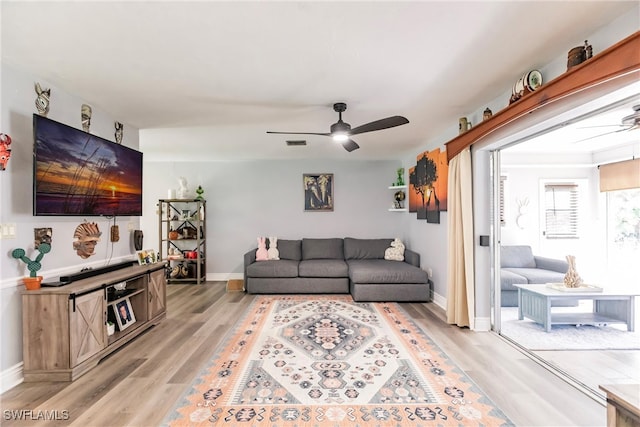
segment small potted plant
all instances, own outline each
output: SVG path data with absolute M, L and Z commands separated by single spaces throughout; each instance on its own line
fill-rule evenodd
M 36 274 L 42 268 L 41 261 L 45 254 L 50 252 L 51 248 L 51 245 L 47 243 L 40 243 L 38 249 L 39 253 L 34 261 L 28 258 L 24 249 L 18 248 L 13 250 L 11 254 L 13 258 L 22 260 L 26 264 L 28 269 L 30 272 L 30 276 L 23 278 L 23 282 L 27 290 L 34 290 L 40 288 L 43 277 Z
M 107 324 L 107 335 L 110 336 L 114 334 L 115 332 L 115 325 L 112 321 L 108 321 Z

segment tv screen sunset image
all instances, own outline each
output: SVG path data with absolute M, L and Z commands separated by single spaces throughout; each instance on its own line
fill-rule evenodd
M 142 153 L 137 151 L 42 117 L 34 116 L 34 131 L 35 135 L 34 156 L 34 214 L 39 215 L 73 215 L 138 216 L 142 214 Z

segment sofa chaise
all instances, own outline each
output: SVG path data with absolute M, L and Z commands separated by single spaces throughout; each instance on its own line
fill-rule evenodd
M 305 238 L 298 240 L 277 240 L 279 260 L 256 261 L 256 250 L 251 250 L 244 255 L 244 279 L 247 292 L 257 294 L 283 293 L 288 294 L 313 293 L 334 293 L 343 294 L 350 293 L 355 301 L 361 302 L 388 301 L 408 301 L 425 302 L 431 300 L 431 284 L 425 271 L 420 268 L 420 255 L 405 248 L 403 261 L 385 260 L 385 251 L 394 239 L 360 239 L 348 238 Z
M 506 307 L 513 307 L 518 305 L 516 284 L 539 284 L 543 286 L 547 283 L 556 283 L 563 282 L 564 276 L 568 269 L 568 263 L 563 260 L 555 259 L 533 255 L 531 247 L 524 245 L 515 245 L 513 246 L 501 246 L 500 259 L 501 306 Z M 554 302 L 554 304 L 565 305 L 576 305 L 574 300 Z

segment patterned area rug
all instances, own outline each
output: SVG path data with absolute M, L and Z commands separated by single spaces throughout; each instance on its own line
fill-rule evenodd
M 350 296 L 302 296 L 258 296 L 208 364 L 163 422 L 167 426 L 245 425 L 250 426 L 406 426 L 464 425 L 493 426 L 512 425 L 506 417 L 484 394 L 431 340 L 396 303 L 354 303 Z

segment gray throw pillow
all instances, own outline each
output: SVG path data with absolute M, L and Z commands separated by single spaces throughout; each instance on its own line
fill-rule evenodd
M 342 238 L 315 239 L 303 238 L 302 241 L 302 251 L 303 259 L 307 260 L 312 259 L 344 259 L 343 242 Z
M 385 251 L 390 245 L 393 239 L 359 239 L 346 237 L 344 240 L 344 247 L 345 259 L 383 259 L 385 255 Z
M 279 252 L 279 258 L 281 259 L 299 261 L 302 259 L 301 244 L 301 240 L 284 240 L 278 238 L 277 243 L 277 248 Z

